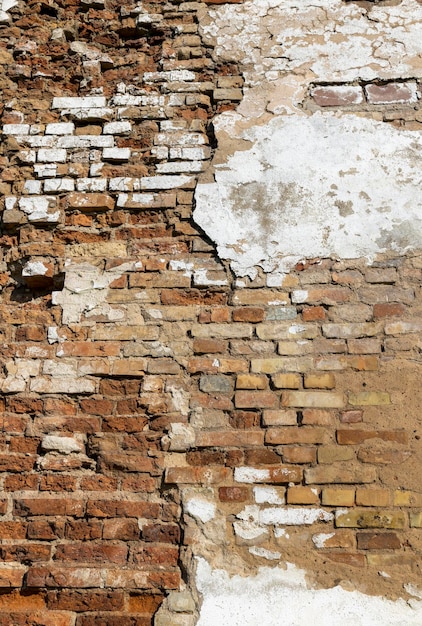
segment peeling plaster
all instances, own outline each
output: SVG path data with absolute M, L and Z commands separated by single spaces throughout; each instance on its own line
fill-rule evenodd
M 381 122 L 350 115 L 337 116 L 333 113 L 317 113 L 309 117 L 299 115 L 276 118 L 264 125 L 254 126 L 242 132 L 242 137 L 254 142 L 251 150 L 236 152 L 227 158 L 227 163 L 216 167 L 215 182 L 198 184 L 194 219 L 217 244 L 220 257 L 231 261 L 232 268 L 239 275 L 256 276 L 256 265 L 281 276 L 303 257 L 373 258 L 391 249 L 400 254 L 420 246 L 422 237 L 420 186 L 422 181 L 420 166 L 422 138 L 409 131 L 400 131 Z
M 197 558 L 196 587 L 202 595 L 202 603 L 199 620 L 196 626 L 214 626 L 218 624 L 230 624 L 230 626 L 260 626 L 264 623 L 268 626 L 302 626 L 315 623 L 315 616 L 318 615 L 318 626 L 400 626 L 419 626 L 422 622 L 422 602 L 411 599 L 408 604 L 402 599 L 393 601 L 377 596 L 369 596 L 357 591 L 348 591 L 339 586 L 328 589 L 314 589 L 306 583 L 306 572 L 289 563 L 285 563 L 285 569 L 278 567 L 261 567 L 255 576 L 242 577 L 238 575 L 230 577 L 224 570 L 213 569 L 204 558 Z M 261 550 L 254 549 L 254 553 L 265 557 Z
M 63 291 L 54 291 L 52 296 L 53 305 L 62 305 L 62 320 L 63 324 L 79 323 L 83 314 L 89 315 L 101 304 L 100 313 L 107 316 L 112 320 L 120 319 L 121 315 L 105 302 L 109 286 L 114 280 L 118 278 L 129 268 L 130 264 L 123 264 L 106 273 L 101 268 L 85 263 L 67 262 L 65 266 L 65 279 Z

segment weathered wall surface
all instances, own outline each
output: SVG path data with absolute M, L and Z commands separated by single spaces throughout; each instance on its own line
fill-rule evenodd
M 0 3 L 1 165 L 2 215 L 0 285 L 1 378 L 0 624 L 22 626 L 188 626 L 282 624 L 319 624 L 416 625 L 422 622 L 420 571 L 422 514 L 420 414 L 421 286 L 420 153 L 421 149 L 421 2 L 293 2 L 289 0 L 212 4 L 189 2 L 124 3 L 111 0 L 4 0 Z

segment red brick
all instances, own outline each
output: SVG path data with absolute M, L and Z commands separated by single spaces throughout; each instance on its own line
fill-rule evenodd
M 103 590 L 91 591 L 63 590 L 61 591 L 49 591 L 47 594 L 47 607 L 51 609 L 77 612 L 94 611 L 111 611 L 122 610 L 124 607 L 124 593 L 121 591 L 107 591 Z
M 249 490 L 245 487 L 233 486 L 235 487 L 219 487 L 219 497 L 220 501 L 225 502 L 244 502 L 248 499 L 249 495 Z
M 408 434 L 403 430 L 392 431 L 390 430 L 368 430 L 349 429 L 345 430 L 337 430 L 337 442 L 342 445 L 352 445 L 361 443 L 367 440 L 376 438 L 385 441 L 391 441 L 399 443 L 406 444 L 408 440 Z
M 224 293 L 205 290 L 193 289 L 163 289 L 161 292 L 161 302 L 165 305 L 188 305 L 192 304 L 207 305 L 224 305 L 227 301 L 227 295 Z
M 358 423 L 363 421 L 363 411 L 361 410 L 350 410 L 348 411 L 344 411 L 340 412 L 340 422 L 343 423 Z
M 116 539 L 128 541 L 139 539 L 140 531 L 137 518 L 132 519 L 108 519 L 104 520 L 103 529 L 103 539 Z
M 193 352 L 198 354 L 202 354 L 225 353 L 227 350 L 228 342 L 224 340 L 203 338 L 195 338 L 193 342 Z
M 8 545 L 0 548 L 0 557 L 2 561 L 12 561 L 24 563 L 42 561 L 49 561 L 51 554 L 51 546 L 44 544 L 39 544 L 27 542 L 26 544 Z
M 312 321 L 325 320 L 326 316 L 326 310 L 321 306 L 315 306 L 311 307 L 304 307 L 302 311 L 302 317 L 303 321 Z
M 403 315 L 406 311 L 406 307 L 399 303 L 382 303 L 374 305 L 373 310 L 374 318 L 377 319 L 387 317 L 399 316 Z
M 235 410 L 230 413 L 229 421 L 232 428 L 247 430 L 251 428 L 259 427 L 261 417 L 259 411 L 253 411 Z
M 290 463 L 307 464 L 311 463 L 315 463 L 317 455 L 315 447 L 303 446 L 282 446 L 282 453 L 283 462 Z
M 13 397 L 7 399 L 7 408 L 10 412 L 27 414 L 28 413 L 38 413 L 42 411 L 43 407 L 42 400 L 34 398 Z
M 81 562 L 89 564 L 94 563 L 113 563 L 120 564 L 126 562 L 127 556 L 127 547 L 123 545 L 112 544 L 106 542 L 99 544 L 82 543 L 64 544 L 57 545 L 54 558 L 57 561 L 68 561 Z
M 12 475 L 6 476 L 4 484 L 4 491 L 14 491 L 27 490 L 32 491 L 38 489 L 39 477 L 35 475 Z
M 95 500 L 90 500 L 87 504 L 87 516 L 92 517 L 108 517 L 125 516 L 134 517 L 155 518 L 159 517 L 160 508 L 159 504 L 139 501 L 129 501 Z
M 69 499 L 47 498 L 24 498 L 15 500 L 14 505 L 14 515 L 21 517 L 44 515 L 50 516 L 61 515 L 67 515 L 77 517 L 81 517 L 84 513 L 84 505 L 82 501 Z
M 102 522 L 95 520 L 70 520 L 66 522 L 65 533 L 66 538 L 72 540 L 82 540 L 86 541 L 101 538 L 102 534 Z
M 151 616 L 133 615 L 128 615 L 125 613 L 111 614 L 97 613 L 99 614 L 79 615 L 74 626 L 152 626 Z
M 276 408 L 279 404 L 279 396 L 269 391 L 245 391 L 237 391 L 235 395 L 235 406 L 238 408 Z
M 0 539 L 13 539 L 15 540 L 20 539 L 24 539 L 26 536 L 27 527 L 26 523 L 10 521 L 6 521 L 4 522 L 0 522 Z
M 178 546 L 167 544 L 145 544 L 143 545 L 138 543 L 131 549 L 131 557 L 136 565 L 141 569 L 151 569 L 156 566 L 172 568 L 177 566 L 179 554 L 179 550 Z
M 64 521 L 38 520 L 28 523 L 27 532 L 28 539 L 48 540 L 52 540 L 64 537 Z
M 229 310 L 228 308 L 215 308 L 211 310 L 211 316 L 210 321 L 213 322 L 228 322 L 230 321 Z
M 407 103 L 416 101 L 416 97 L 408 83 L 399 83 L 391 82 L 383 85 L 369 84 L 365 86 L 365 92 L 369 103 L 372 104 Z
M 46 476 L 42 476 L 40 480 L 40 485 L 39 487 L 40 491 L 56 491 L 54 492 L 67 491 L 72 492 L 76 490 L 76 477 L 64 475 L 60 476 L 52 475 L 48 475 Z
M 180 527 L 175 524 L 147 524 L 142 527 L 141 533 L 143 541 L 178 544 L 180 540 Z
M 254 323 L 263 321 L 265 316 L 265 312 L 263 308 L 257 307 L 241 307 L 243 308 L 234 309 L 232 315 L 233 321 L 238 322 L 250 322 Z
M 337 563 L 344 564 L 348 566 L 357 567 L 365 567 L 366 563 L 365 555 L 358 553 L 332 552 L 324 553 L 325 557 Z
M 311 92 L 311 95 L 317 105 L 322 107 L 341 106 L 348 106 L 363 103 L 363 95 L 362 90 L 359 86 L 335 85 L 331 85 L 314 87 Z
M 384 532 L 386 533 L 357 533 L 357 543 L 358 549 L 369 550 L 396 550 L 401 548 L 401 542 L 398 536 L 394 533 Z

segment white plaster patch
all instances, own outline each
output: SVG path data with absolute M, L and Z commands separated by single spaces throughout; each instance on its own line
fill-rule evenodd
M 261 547 L 257 547 L 253 546 L 253 547 L 249 548 L 249 552 L 255 556 L 256 556 L 267 559 L 268 560 L 278 560 L 282 557 L 280 552 L 271 551 L 267 549 Z
M 333 514 L 321 509 L 300 508 L 291 507 L 289 508 L 267 508 L 260 511 L 259 516 L 260 522 L 264 524 L 285 525 L 309 525 L 321 521 L 326 522 L 330 521 L 334 518 Z
M 335 533 L 318 533 L 320 534 L 313 535 L 312 540 L 315 546 L 320 549 L 325 547 L 325 542 L 334 536 L 335 536 Z
M 285 503 L 284 492 L 284 488 L 282 492 L 275 487 L 267 487 L 255 486 L 253 490 L 256 503 L 260 504 L 264 503 L 276 505 L 280 505 Z
M 303 257 L 373 258 L 378 254 L 392 249 L 400 254 L 421 246 L 422 230 L 420 187 L 422 180 L 420 165 L 422 137 L 409 131 L 400 131 L 383 123 L 350 115 L 337 116 L 332 113 L 317 113 L 309 118 L 299 115 L 274 119 L 265 125 L 255 126 L 243 132 L 243 138 L 253 142 L 252 149 L 233 153 L 225 165 L 217 166 L 214 183 L 199 184 L 196 191 L 196 207 L 193 218 L 217 244 L 220 258 L 230 259 L 233 270 L 239 275 L 255 276 L 258 264 L 267 272 L 285 273 Z
M 52 301 L 54 305 L 61 305 L 63 311 L 62 318 L 63 324 L 79 323 L 82 315 L 94 311 L 100 304 L 104 304 L 110 283 L 123 274 L 125 270 L 125 263 L 109 272 L 104 272 L 98 267 L 85 263 L 80 264 L 74 263 L 68 263 L 66 267 L 65 281 L 63 291 L 56 291 L 52 293 Z
M 185 507 L 186 512 L 196 519 L 197 519 L 204 523 L 211 521 L 215 517 L 216 509 L 215 504 L 209 501 L 202 498 L 197 497 L 187 500 Z
M 196 582 L 198 590 L 202 595 L 202 603 L 199 620 L 196 626 L 214 626 L 218 624 L 234 626 L 260 626 L 264 623 L 268 626 L 301 626 L 318 623 L 318 626 L 395 626 L 419 626 L 422 622 L 422 602 L 414 601 L 410 607 L 403 599 L 393 601 L 377 596 L 371 596 L 355 591 L 347 591 L 338 586 L 328 589 L 315 589 L 308 587 L 305 581 L 306 572 L 287 562 L 286 569 L 265 567 L 259 568 L 256 576 L 243 577 L 238 575 L 231 577 L 223 570 L 213 570 L 203 558 L 197 558 Z M 318 622 L 314 621 L 318 615 Z

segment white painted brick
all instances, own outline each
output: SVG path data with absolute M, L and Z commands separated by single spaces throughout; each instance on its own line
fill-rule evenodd
M 114 139 L 112 136 L 84 135 L 80 135 L 76 136 L 70 136 L 60 137 L 56 142 L 56 146 L 59 148 L 66 148 L 70 149 L 75 148 L 108 148 L 114 146 Z
M 107 187 L 107 178 L 82 178 L 77 181 L 77 191 L 94 192 L 101 192 L 106 191 Z
M 89 172 L 90 176 L 100 176 L 104 165 L 103 163 L 94 163 L 90 166 L 90 170 Z
M 22 144 L 26 144 L 34 148 L 49 147 L 56 147 L 56 139 L 54 136 L 36 135 L 20 135 L 15 137 L 17 141 Z
M 236 482 L 247 483 L 252 483 L 264 481 L 270 479 L 270 471 L 267 469 L 261 469 L 252 467 L 248 467 L 243 467 L 235 468 L 234 475 L 234 479 Z
M 207 138 L 203 133 L 187 132 L 167 132 L 163 133 L 158 133 L 154 138 L 154 145 L 165 145 L 173 147 L 176 146 L 195 146 L 207 144 Z
M 134 179 L 129 177 L 116 177 L 109 180 L 109 190 L 114 191 L 132 191 L 134 186 Z
M 169 151 L 167 147 L 163 146 L 159 146 L 157 147 L 153 147 L 151 150 L 151 155 L 157 158 L 158 159 L 167 159 L 169 154 Z
M 185 185 L 193 179 L 189 176 L 179 175 L 180 176 L 162 175 L 164 176 L 147 177 L 141 178 L 141 189 L 170 189 L 178 187 Z
M 8 210 L 12 210 L 15 208 L 17 201 L 17 197 L 13 196 L 8 196 L 6 197 L 5 198 L 5 209 Z
M 61 111 L 60 116 L 69 116 L 76 120 L 89 121 L 97 120 L 102 121 L 106 121 L 110 120 L 113 116 L 114 112 L 112 108 L 102 107 L 104 108 L 77 109 L 65 109 Z
M 51 163 L 47 164 L 35 164 L 34 167 L 34 171 L 38 178 L 42 178 L 55 177 L 57 173 L 57 166 L 54 164 Z
M 22 150 L 17 153 L 17 156 L 20 162 L 26 164 L 35 163 L 36 159 L 36 151 L 34 150 Z
M 168 106 L 171 107 L 175 107 L 182 106 L 185 104 L 186 100 L 186 96 L 182 93 L 178 93 L 176 94 L 170 94 L 168 101 Z
M 287 507 L 278 508 L 272 507 L 261 510 L 259 514 L 259 520 L 262 524 L 281 525 L 309 525 L 318 522 L 327 522 L 334 519 L 334 515 L 331 513 L 322 509 L 318 509 Z
M 122 121 L 118 122 L 110 122 L 105 124 L 103 130 L 103 134 L 124 134 L 130 132 L 132 128 L 132 124 L 128 121 Z
M 171 173 L 199 172 L 205 170 L 206 164 L 202 161 L 171 161 L 173 162 L 162 163 L 157 165 L 157 172 L 162 174 Z
M 167 81 L 171 82 L 178 81 L 194 81 L 196 77 L 194 72 L 187 70 L 170 70 L 172 71 L 156 72 L 145 72 L 143 79 L 144 83 L 162 82 Z
M 44 191 L 47 193 L 62 192 L 73 191 L 75 186 L 74 179 L 65 179 L 53 178 L 45 180 L 44 185 Z
M 30 125 L 28 124 L 4 124 L 2 130 L 3 134 L 10 135 L 25 135 L 29 134 Z
M 131 152 L 130 148 L 105 148 L 103 151 L 103 157 L 105 160 L 116 161 L 126 161 L 130 158 Z
M 146 193 L 139 193 L 131 194 L 119 193 L 117 201 L 117 207 L 125 207 L 129 204 L 138 204 L 147 206 L 151 205 L 154 201 L 154 194 Z
M 60 215 L 60 211 L 55 211 L 56 201 L 55 197 L 49 196 L 39 196 L 37 197 L 23 197 L 19 199 L 19 208 L 28 215 L 29 221 L 44 221 L 54 223 L 58 222 Z
M 41 192 L 42 185 L 41 181 L 35 180 L 26 180 L 24 186 L 23 190 L 25 193 L 32 194 L 40 194 Z
M 29 134 L 32 135 L 39 135 L 43 133 L 45 128 L 43 124 L 34 124 L 30 126 L 30 129 Z
M 73 123 L 59 122 L 61 123 L 53 123 L 47 124 L 46 131 L 46 135 L 70 135 L 74 133 L 75 127 Z
M 211 154 L 211 150 L 209 146 L 200 147 L 184 148 L 183 147 L 173 148 L 170 149 L 170 159 L 196 160 L 205 160 L 210 158 Z
M 57 97 L 53 98 L 52 109 L 63 109 L 67 108 L 80 109 L 101 108 L 106 106 L 106 98 L 101 96 L 84 96 L 82 97 Z
M 50 163 L 51 162 L 66 163 L 66 149 L 51 149 L 41 148 L 38 152 L 37 156 L 37 160 L 40 162 Z

